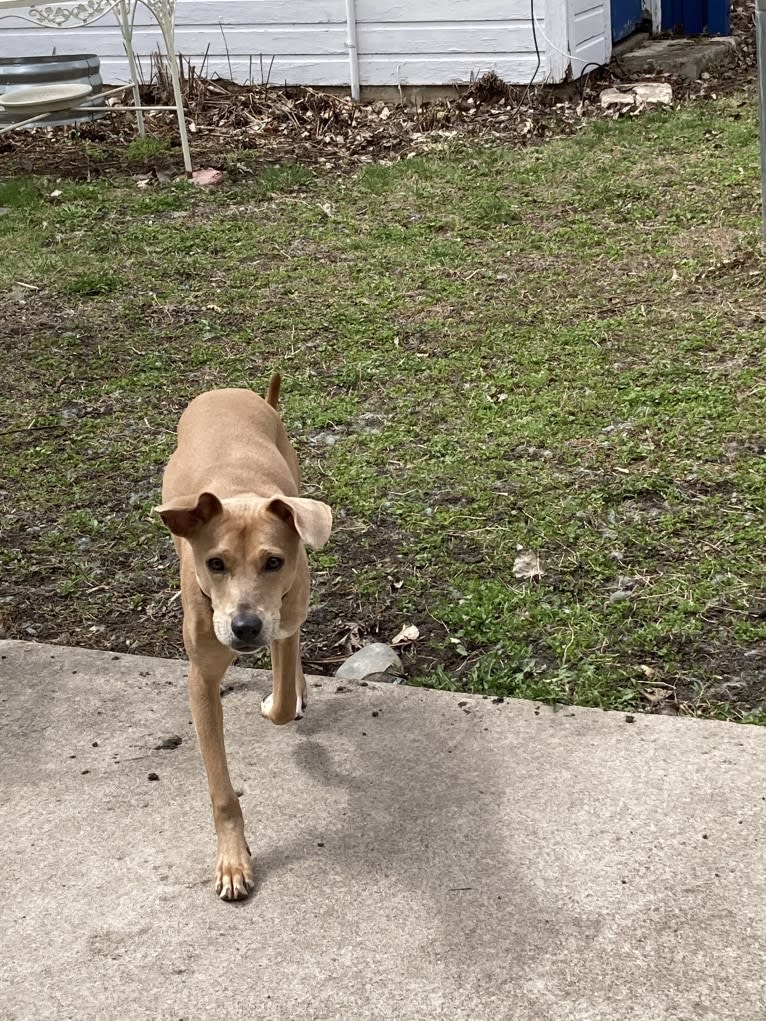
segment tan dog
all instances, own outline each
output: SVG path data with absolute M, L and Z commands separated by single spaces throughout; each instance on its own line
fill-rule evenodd
M 245 898 L 254 885 L 241 808 L 230 780 L 225 752 L 220 687 L 224 673 L 237 656 L 271 645 L 273 692 L 261 703 L 262 714 L 276 724 L 284 724 L 303 714 L 307 690 L 300 660 L 300 628 L 308 612 L 309 568 L 303 542 L 318 549 L 330 538 L 332 514 L 327 504 L 298 497 L 300 478 L 297 460 L 276 409 L 281 377 L 273 376 L 266 401 L 244 388 L 205 392 L 192 401 L 182 415 L 178 427 L 178 445 L 165 470 L 162 506 L 155 508 L 173 535 L 180 562 L 184 644 L 190 661 L 189 692 L 194 721 L 207 774 L 218 844 L 215 889 L 223 899 Z

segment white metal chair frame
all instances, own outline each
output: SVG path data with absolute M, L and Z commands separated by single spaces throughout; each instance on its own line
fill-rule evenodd
M 110 110 L 132 110 L 136 112 L 138 130 L 141 137 L 145 134 L 143 110 L 176 110 L 186 175 L 191 176 L 192 168 L 178 64 L 175 49 L 175 0 L 79 0 L 75 2 L 54 2 L 33 6 L 26 0 L 0 0 L 0 18 L 14 15 L 42 27 L 67 29 L 87 26 L 113 11 L 118 22 L 127 56 L 131 81 L 128 85 L 101 92 L 98 98 L 107 98 L 132 87 L 134 102 L 132 106 L 110 106 Z M 162 34 L 173 87 L 175 106 L 141 106 L 138 79 L 138 70 L 132 40 L 135 15 L 138 2 L 148 9 L 156 21 Z M 42 119 L 48 115 L 46 111 L 11 125 L 0 127 L 0 134 Z M 87 104 L 93 97 L 86 97 L 85 102 L 73 106 L 71 110 L 103 109 Z

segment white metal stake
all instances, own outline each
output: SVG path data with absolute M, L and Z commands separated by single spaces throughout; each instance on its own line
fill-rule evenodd
M 766 256 L 766 0 L 756 0 L 755 12 L 756 16 L 756 29 L 759 81 L 759 116 L 760 138 L 761 184 L 762 204 L 762 251 Z
M 127 0 L 120 0 L 117 9 L 123 40 L 123 44 L 127 55 L 136 111 L 138 133 L 141 138 L 145 138 L 145 127 L 140 95 L 138 73 L 138 69 L 132 44 L 133 22 L 135 15 L 135 2 L 129 10 Z
M 346 0 L 346 20 L 347 38 L 345 43 L 349 54 L 351 97 L 357 103 L 360 99 L 359 60 L 357 37 L 357 22 L 355 0 Z

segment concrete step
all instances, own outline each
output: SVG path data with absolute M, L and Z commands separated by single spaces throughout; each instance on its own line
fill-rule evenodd
M 613 55 L 624 72 L 630 75 L 653 73 L 678 75 L 691 80 L 698 80 L 704 72 L 711 72 L 736 61 L 736 43 L 733 37 L 688 38 L 672 39 L 653 39 L 644 35 L 638 45 L 631 45 L 628 39 L 620 48 L 616 47 Z

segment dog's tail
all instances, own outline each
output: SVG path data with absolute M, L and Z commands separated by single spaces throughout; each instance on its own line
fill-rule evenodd
M 266 396 L 266 400 L 269 405 L 275 409 L 277 408 L 280 391 L 281 381 L 281 377 L 279 373 L 274 373 L 271 378 Z

